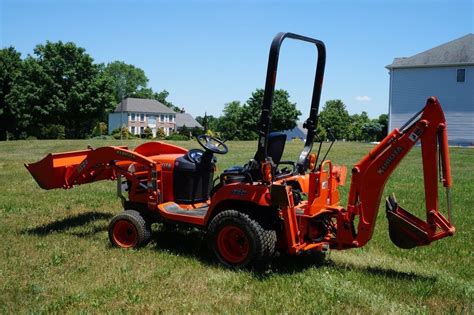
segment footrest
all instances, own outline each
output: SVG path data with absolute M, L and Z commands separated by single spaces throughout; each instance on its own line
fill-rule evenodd
M 207 206 L 202 208 L 192 209 L 186 209 L 182 208 L 177 204 L 173 202 L 170 202 L 159 205 L 160 210 L 162 210 L 168 213 L 173 214 L 187 215 L 190 216 L 203 217 L 206 215 L 208 208 Z

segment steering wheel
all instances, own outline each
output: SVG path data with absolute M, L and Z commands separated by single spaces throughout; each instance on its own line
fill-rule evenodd
M 207 135 L 198 135 L 197 138 L 198 143 L 205 149 L 211 152 L 218 154 L 225 154 L 228 152 L 228 148 L 224 143 L 224 142 L 214 137 Z

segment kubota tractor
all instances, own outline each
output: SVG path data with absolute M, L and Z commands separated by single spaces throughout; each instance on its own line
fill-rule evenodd
M 324 252 L 334 248 L 340 250 L 364 246 L 371 239 L 384 185 L 393 171 L 416 143 L 421 142 L 426 206 L 426 221 L 418 218 L 400 207 L 394 197 L 389 197 L 385 203 L 390 237 L 397 246 L 404 248 L 427 245 L 434 241 L 454 234 L 455 230 L 451 223 L 451 204 L 449 192 L 451 180 L 446 123 L 440 104 L 435 97 L 430 97 L 423 109 L 401 128 L 394 130 L 367 155 L 353 167 L 347 207 L 340 206 L 338 186 L 345 183 L 346 168 L 335 165 L 329 160 L 319 158 L 321 143 L 317 154 L 311 153 L 315 136 L 325 63 L 326 51 L 322 41 L 290 33 L 278 33 L 271 44 L 261 116 L 257 128 L 259 137 L 255 156 L 247 164 L 226 169 L 215 179 L 216 154 L 225 154 L 229 150 L 223 141 L 203 134 L 196 139 L 203 148 L 189 150 L 162 142 L 150 142 L 140 145 L 133 151 L 121 146 L 111 146 L 72 152 L 50 154 L 37 163 L 25 165 L 42 189 L 66 188 L 106 179 L 117 180 L 117 191 L 125 210 L 113 218 L 109 226 L 109 237 L 112 244 L 124 248 L 135 248 L 145 245 L 151 238 L 151 223 L 162 222 L 200 228 L 206 231 L 209 245 L 217 260 L 227 266 L 238 268 L 254 264 L 271 256 L 277 251 L 295 254 L 310 251 Z M 317 65 L 310 114 L 304 125 L 307 130 L 307 139 L 297 162 L 281 160 L 286 140 L 286 134 L 271 132 L 271 113 L 280 47 L 285 38 L 304 41 L 315 45 L 318 52 Z M 439 212 L 438 197 L 438 171 L 442 184 L 446 187 L 449 221 Z

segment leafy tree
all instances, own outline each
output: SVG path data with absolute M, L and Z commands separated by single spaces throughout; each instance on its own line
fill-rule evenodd
M 219 118 L 216 124 L 216 131 L 218 131 L 220 136 L 224 139 L 233 139 L 236 135 L 237 130 L 239 129 L 242 123 L 242 107 L 239 101 L 232 101 L 232 102 L 225 104 L 223 111 L 223 115 Z
M 203 129 L 198 127 L 194 127 L 193 129 L 192 127 L 191 133 L 193 137 L 197 137 L 197 136 L 202 134 L 204 133 Z
M 366 112 L 364 111 L 359 115 L 360 114 L 355 114 L 351 116 L 350 117 L 350 124 L 348 130 L 347 136 L 347 140 L 354 141 L 361 141 L 366 140 L 362 128 L 363 125 L 370 122 L 370 120 Z
M 191 131 L 185 126 L 187 125 L 183 125 L 178 131 L 177 134 L 182 135 L 188 138 L 189 140 L 190 133 Z
M 381 114 L 378 118 L 378 123 L 382 126 L 382 130 L 381 131 L 377 137 L 377 141 L 380 141 L 387 136 L 388 132 L 388 115 L 386 114 Z
M 44 139 L 64 139 L 65 137 L 65 128 L 63 125 L 57 124 L 51 124 L 43 126 L 42 126 L 40 130 L 41 136 Z
M 21 54 L 12 47 L 0 49 L 0 140 L 6 140 L 8 134 L 12 134 L 18 137 L 18 124 L 23 117 L 21 111 L 16 105 L 14 99 L 9 99 L 8 96 L 10 93 L 16 79 L 20 73 L 22 66 Z
M 108 77 L 104 75 L 104 70 L 102 66 L 93 63 L 93 59 L 87 54 L 83 48 L 77 47 L 74 43 L 52 42 L 47 41 L 45 45 L 37 45 L 34 51 L 34 56 L 28 56 L 23 63 L 23 71 L 16 79 L 8 98 L 12 102 L 11 106 L 22 111 L 19 128 L 34 136 L 42 138 L 41 129 L 50 125 L 62 125 L 65 129 L 65 137 L 70 138 L 83 138 L 90 133 L 94 125 L 99 121 L 105 119 L 105 113 L 114 106 L 111 86 Z
M 205 132 L 207 132 L 209 130 L 217 130 L 217 126 L 219 118 L 215 117 L 212 115 L 207 115 L 207 113 L 206 112 L 204 116 L 198 116 L 195 118 L 203 127 Z
M 142 92 L 148 91 L 147 87 L 148 79 L 143 70 L 139 68 L 121 61 L 115 61 L 107 64 L 105 68 L 105 73 L 112 80 L 113 93 L 116 103 L 119 103 L 123 98 L 132 97 L 140 97 Z M 140 98 L 147 98 L 146 96 Z
M 152 88 L 147 87 L 148 79 L 144 71 L 141 69 L 132 65 L 119 61 L 115 61 L 106 65 L 105 72 L 111 79 L 114 90 L 114 95 L 116 103 L 118 103 L 124 98 L 131 97 L 149 99 L 155 99 L 176 112 L 180 112 L 182 110 L 166 99 L 168 98 L 169 92 L 165 90 L 158 92 L 154 92 Z
M 315 139 L 315 141 L 323 141 L 327 140 L 328 136 L 326 131 L 319 123 L 316 128 Z
M 347 136 L 350 122 L 350 118 L 349 114 L 346 109 L 345 104 L 340 100 L 328 100 L 319 115 L 319 123 L 326 131 L 331 130 L 336 139 L 345 139 Z
M 296 109 L 296 104 L 289 101 L 290 96 L 287 91 L 280 89 L 275 91 L 272 109 L 272 120 L 271 131 L 280 131 L 292 129 L 297 125 L 298 116 L 302 113 Z M 262 89 L 257 89 L 247 101 L 245 105 L 242 108 L 242 112 L 239 126 L 241 127 L 243 140 L 254 139 L 257 137 L 256 128 L 261 112 L 261 107 L 263 102 L 264 90 Z
M 153 133 L 152 129 L 148 126 L 144 128 L 144 132 L 142 136 L 144 138 L 148 139 L 152 139 L 153 137 Z
M 377 119 L 376 119 L 364 124 L 362 127 L 363 133 L 365 134 L 364 139 L 367 141 L 373 141 L 377 140 L 377 136 L 381 134 L 383 127 L 381 124 L 379 124 Z
M 165 90 L 160 91 L 162 92 L 157 92 L 153 93 L 151 98 L 155 99 L 156 100 L 175 111 L 176 112 L 181 112 L 181 109 L 173 104 L 173 103 L 167 100 L 168 95 L 169 97 L 169 92 Z

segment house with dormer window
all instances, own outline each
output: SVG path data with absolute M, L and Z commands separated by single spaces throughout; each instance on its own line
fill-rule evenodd
M 149 127 L 152 131 L 154 137 L 159 128 L 163 129 L 166 136 L 168 136 L 176 130 L 176 113 L 171 109 L 158 101 L 151 99 L 127 98 L 119 103 L 113 112 L 109 114 L 108 121 L 108 125 L 109 135 L 114 130 L 122 126 L 127 127 L 130 133 L 134 135 L 139 135 L 143 134 L 146 127 Z

